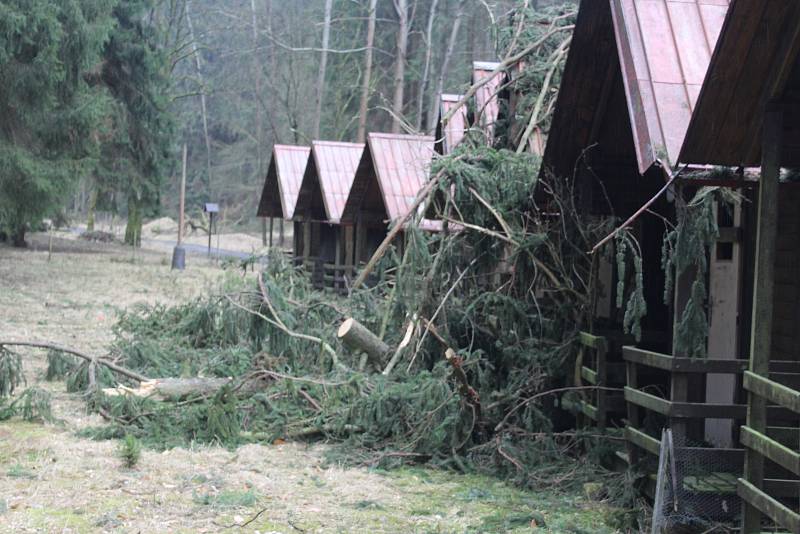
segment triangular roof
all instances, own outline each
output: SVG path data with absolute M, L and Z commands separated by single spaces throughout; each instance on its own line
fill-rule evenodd
M 397 134 L 368 133 L 367 144 L 363 152 L 349 196 L 342 214 L 342 220 L 354 221 L 371 181 L 376 180 L 379 188 L 388 219 L 392 222 L 404 217 L 415 200 L 418 193 L 424 186 L 428 179 L 434 152 L 434 137 Z
M 659 160 L 667 167 L 677 162 L 679 152 L 728 8 L 728 0 L 584 0 L 581 5 L 560 90 L 543 164 L 559 175 L 570 174 L 583 150 L 597 141 L 598 123 L 602 122 L 606 104 L 614 99 L 614 91 L 624 91 L 639 174 L 643 174 Z M 616 75 L 621 75 L 622 85 L 613 83 Z
M 358 143 L 335 142 L 327 141 L 312 141 L 311 151 L 298 195 L 297 203 L 295 208 L 294 217 L 302 216 L 306 210 L 311 208 L 315 201 L 312 197 L 318 195 L 317 201 L 324 206 L 325 220 L 332 223 L 338 223 L 348 197 L 365 145 Z
M 786 167 L 800 166 L 800 132 L 796 129 L 798 103 L 800 103 L 800 62 L 797 55 L 800 50 L 800 1 L 766 1 L 760 2 L 733 0 L 730 7 L 682 148 L 679 161 L 686 164 L 758 167 L 761 157 L 761 136 L 764 114 L 770 101 L 780 102 L 786 111 L 795 115 L 785 117 L 783 149 L 781 164 Z
M 293 216 L 298 193 L 310 152 L 310 147 L 277 144 L 273 146 L 272 155 L 259 204 L 257 215 L 261 217 L 269 217 L 289 219 Z
M 478 125 L 485 130 L 490 140 L 493 139 L 494 131 L 494 127 L 499 115 L 500 109 L 498 93 L 505 80 L 505 74 L 502 70 L 494 74 L 492 73 L 500 64 L 496 62 L 479 62 L 473 62 L 472 84 L 476 83 L 486 78 L 492 78 L 488 82 L 481 86 L 475 93 L 475 112 L 479 115 L 480 119 Z
M 464 137 L 467 126 L 467 106 L 463 105 L 456 111 L 449 121 L 445 128 L 442 127 L 442 118 L 457 104 L 463 99 L 464 95 L 452 94 L 442 94 L 440 100 L 439 119 L 437 123 L 436 136 L 436 144 L 438 152 L 445 155 L 451 153 Z

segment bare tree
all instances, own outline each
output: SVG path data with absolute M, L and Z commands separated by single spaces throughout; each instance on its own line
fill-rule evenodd
M 395 65 L 393 81 L 394 87 L 394 91 L 392 105 L 392 133 L 398 133 L 401 131 L 401 122 L 403 115 L 405 70 L 405 65 L 407 60 L 408 40 L 410 29 L 410 25 L 407 0 L 394 0 L 394 6 L 398 16 L 398 24 Z
M 424 96 L 427 88 L 430 71 L 430 67 L 433 43 L 433 28 L 438 4 L 438 0 L 432 0 L 427 25 L 425 36 L 425 55 L 423 73 L 419 83 L 417 99 L 416 128 L 418 132 L 422 127 L 422 118 L 424 106 Z
M 256 112 L 255 136 L 256 140 L 257 172 L 257 176 L 261 177 L 263 166 L 263 158 L 262 154 L 263 146 L 263 142 L 262 111 L 260 103 L 261 95 L 261 69 L 257 54 L 253 54 L 253 72 L 255 92 Z M 256 0 L 251 0 L 252 28 L 252 33 L 253 45 L 254 51 L 258 46 L 258 25 L 256 5 Z
M 312 134 L 314 139 L 319 138 L 323 95 L 326 76 L 327 59 L 329 43 L 332 8 L 332 0 L 326 0 L 325 8 L 322 43 L 321 59 L 317 82 L 316 92 L 316 106 Z
M 370 87 L 373 56 L 373 50 L 376 22 L 377 0 L 370 0 L 368 16 L 367 41 L 366 43 L 364 76 L 362 82 L 359 109 L 359 114 L 357 136 L 357 141 L 362 144 L 365 140 L 365 137 Z
M 427 128 L 428 133 L 434 131 L 438 119 L 439 101 L 444 88 L 444 84 L 452 57 L 457 43 L 458 34 L 465 10 L 465 1 L 461 0 L 458 4 L 455 18 L 452 25 L 448 43 L 439 73 L 435 90 L 432 95 L 430 110 L 428 117 Z
M 211 156 L 211 145 L 209 133 L 207 107 L 205 90 L 206 86 L 203 76 L 201 58 L 199 52 L 191 16 L 191 2 L 187 0 L 185 5 L 186 19 L 192 45 L 192 53 L 194 57 L 197 76 L 201 88 L 200 92 L 201 110 L 207 156 L 207 184 L 209 197 L 213 197 L 213 186 Z

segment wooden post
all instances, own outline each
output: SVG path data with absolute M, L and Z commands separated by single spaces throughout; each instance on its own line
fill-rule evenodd
M 628 424 L 631 428 L 639 430 L 641 421 L 640 418 L 640 410 L 639 406 L 632 402 L 627 402 L 627 412 Z M 627 386 L 633 389 L 638 389 L 638 365 L 634 362 L 626 361 L 626 382 Z M 633 466 L 638 462 L 639 456 L 638 447 L 629 440 L 626 440 L 628 455 L 629 465 Z
M 261 219 L 261 225 L 262 243 L 262 247 L 266 247 L 268 243 L 267 240 L 267 218 L 263 217 Z
M 179 223 L 177 241 L 177 245 L 180 246 L 182 242 L 185 222 L 185 191 L 187 171 L 187 144 L 183 144 L 182 165 L 182 171 L 179 206 Z
M 364 248 L 366 233 L 366 227 L 361 213 L 359 213 L 356 220 L 355 237 L 354 268 L 357 270 L 364 253 Z
M 269 247 L 272 248 L 273 244 L 273 232 L 274 218 L 270 216 L 269 221 Z
M 691 295 L 691 288 L 697 276 L 697 268 L 691 267 L 679 276 L 675 282 L 673 330 L 675 341 L 673 341 L 673 348 L 677 343 L 677 326 Z M 681 403 L 689 401 L 689 374 L 672 371 L 670 378 L 670 401 Z M 668 424 L 680 446 L 686 446 L 686 440 L 688 428 L 686 419 L 676 419 L 670 418 Z M 679 353 L 673 349 L 673 355 L 677 357 L 686 357 L 686 354 Z
M 778 195 L 783 124 L 782 111 L 769 106 L 764 116 L 761 175 L 758 196 L 757 234 L 751 338 L 750 371 L 764 377 L 768 376 L 772 342 L 772 328 L 774 281 L 774 273 L 777 235 Z M 766 399 L 748 391 L 747 425 L 757 432 L 766 434 Z M 763 488 L 764 468 L 764 456 L 751 448 L 745 448 L 745 480 L 759 489 Z M 761 514 L 758 509 L 744 502 L 742 529 L 743 534 L 749 534 L 760 531 Z
M 284 220 L 282 217 L 279 221 L 279 245 L 282 249 L 284 246 Z
M 333 290 L 338 290 L 340 285 L 339 280 L 343 274 L 342 261 L 342 248 L 343 244 L 342 239 L 342 226 L 335 226 L 335 264 L 333 274 L 334 279 L 332 284 Z
M 345 270 L 346 276 L 351 277 L 353 272 L 354 258 L 354 227 L 351 223 L 344 227 L 345 251 L 345 264 L 346 268 Z
M 600 388 L 608 387 L 607 380 L 607 343 L 603 341 L 602 345 L 595 348 L 595 357 L 597 378 L 596 385 Z M 606 429 L 607 417 L 607 404 L 606 400 L 607 392 L 599 388 L 596 392 L 597 404 L 596 403 L 597 425 L 602 432 Z
M 303 222 L 303 263 L 305 267 L 308 261 L 309 261 L 311 253 L 311 223 L 310 216 L 311 215 L 307 214 Z

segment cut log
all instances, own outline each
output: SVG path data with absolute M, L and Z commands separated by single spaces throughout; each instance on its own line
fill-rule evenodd
M 115 396 L 130 395 L 142 397 L 156 396 L 163 398 L 182 398 L 190 396 L 212 396 L 223 387 L 231 383 L 232 378 L 162 378 L 142 382 L 138 388 L 131 388 L 121 385 L 115 388 L 103 388 L 103 393 L 109 396 Z
M 381 366 L 386 354 L 390 351 L 390 347 L 377 336 L 353 318 L 347 318 L 341 325 L 338 330 L 337 335 L 345 346 L 354 351 L 362 351 L 367 354 L 369 362 L 377 368 Z

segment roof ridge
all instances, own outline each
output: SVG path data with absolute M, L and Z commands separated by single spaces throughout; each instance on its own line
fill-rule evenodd
M 363 148 L 365 145 L 365 143 L 359 143 L 340 141 L 316 140 L 312 140 L 312 146 L 318 145 L 329 146 L 334 146 L 352 148 Z
M 278 148 L 282 150 L 309 150 L 312 148 L 307 145 L 301 145 L 281 144 L 274 144 L 273 149 Z
M 426 141 L 435 141 L 435 137 L 418 134 L 403 134 L 395 133 L 373 132 L 369 132 L 367 137 L 374 137 L 390 139 L 405 140 L 410 140 L 414 139 Z

